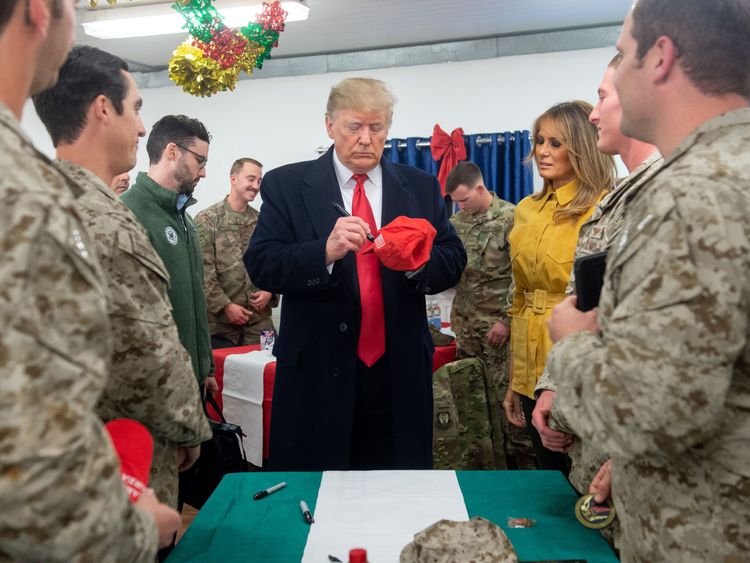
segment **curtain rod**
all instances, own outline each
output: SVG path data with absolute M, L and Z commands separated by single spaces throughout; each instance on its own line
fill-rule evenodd
M 482 145 L 489 144 L 493 141 L 491 137 L 478 137 L 476 140 L 476 144 L 481 146 Z M 431 146 L 430 141 L 420 141 L 416 143 L 416 148 L 426 148 Z M 330 148 L 328 147 L 320 146 L 315 150 L 319 154 L 323 154 Z M 402 149 L 408 146 L 406 142 L 399 142 L 397 148 Z M 391 149 L 392 145 L 392 142 L 386 142 L 384 149 Z M 503 137 L 498 137 L 498 142 L 503 144 L 504 140 Z M 515 142 L 515 135 L 511 135 L 510 140 Z

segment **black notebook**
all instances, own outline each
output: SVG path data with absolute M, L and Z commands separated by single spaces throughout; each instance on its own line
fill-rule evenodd
M 582 311 L 588 311 L 598 306 L 604 279 L 606 264 L 607 251 L 604 251 L 581 257 L 574 262 L 574 270 L 577 298 L 577 308 Z

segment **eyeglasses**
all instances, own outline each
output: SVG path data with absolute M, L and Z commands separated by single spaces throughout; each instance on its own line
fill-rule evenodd
M 179 144 L 175 143 L 176 146 L 182 149 L 191 153 L 195 158 L 197 162 L 200 170 L 206 167 L 208 159 L 208 157 L 202 155 L 186 147 Z

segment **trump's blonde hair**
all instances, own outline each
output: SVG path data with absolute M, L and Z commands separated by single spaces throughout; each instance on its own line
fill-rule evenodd
M 386 125 L 390 128 L 396 98 L 385 83 L 376 79 L 359 77 L 345 79 L 331 88 L 326 109 L 326 117 L 333 120 L 337 112 L 344 109 L 382 114 L 386 121 Z

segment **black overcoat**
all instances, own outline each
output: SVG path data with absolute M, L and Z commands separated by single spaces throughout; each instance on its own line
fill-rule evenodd
M 271 470 L 317 470 L 348 469 L 356 383 L 356 352 L 360 318 L 360 304 L 355 259 L 353 252 L 335 263 L 330 276 L 325 265 L 325 243 L 339 216 L 331 202 L 343 203 L 332 160 L 333 147 L 317 160 L 287 165 L 271 171 L 263 178 L 261 215 L 244 260 L 253 284 L 262 289 L 282 295 L 280 331 L 274 347 L 277 363 L 273 401 L 269 459 Z M 392 405 L 396 463 L 399 469 L 431 468 L 432 424 L 432 390 L 431 381 L 433 345 L 427 328 L 424 295 L 443 291 L 457 284 L 466 262 L 465 251 L 448 219 L 439 184 L 434 177 L 413 167 L 393 164 L 383 159 L 382 226 L 401 215 L 428 219 L 437 231 L 429 263 L 416 278 L 408 280 L 404 273 L 382 268 L 387 357 L 392 381 Z

